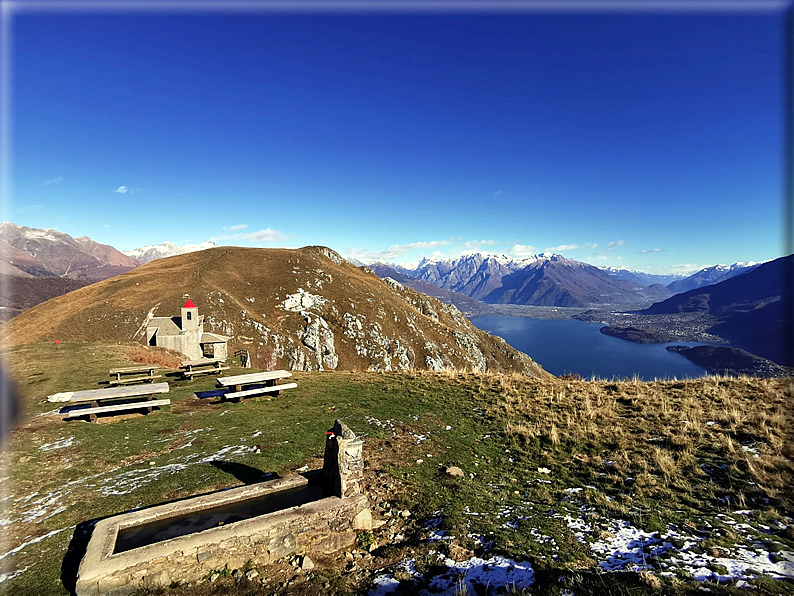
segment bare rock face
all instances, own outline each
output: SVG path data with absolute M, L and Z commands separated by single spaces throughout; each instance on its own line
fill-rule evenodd
M 328 323 L 320 316 L 313 317 L 307 313 L 303 313 L 307 323 L 303 330 L 299 332 L 299 336 L 303 344 L 312 351 L 316 364 L 318 370 L 331 369 L 336 369 L 339 361 L 338 355 L 336 354 L 334 342 L 334 335 Z
M 454 335 L 457 345 L 463 349 L 473 363 L 472 369 L 476 372 L 485 372 L 487 369 L 487 362 L 485 357 L 479 348 L 473 336 L 468 334 L 456 331 Z

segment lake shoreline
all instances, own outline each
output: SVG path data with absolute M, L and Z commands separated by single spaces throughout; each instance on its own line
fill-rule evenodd
M 643 328 L 610 326 L 608 325 L 600 328 L 600 333 L 635 343 L 643 344 L 662 343 L 668 343 L 676 341 L 676 338 L 668 334 L 653 331 Z
M 794 376 L 794 368 L 784 367 L 764 358 L 755 355 L 740 348 L 724 346 L 700 346 L 690 347 L 674 345 L 665 348 L 669 351 L 679 353 L 698 365 L 704 368 L 712 375 L 735 376 L 748 376 L 764 378 L 781 378 Z
M 630 327 L 664 335 L 669 338 L 667 342 L 692 342 L 722 345 L 729 345 L 728 341 L 707 331 L 720 321 L 707 314 L 699 313 L 680 313 L 661 315 L 650 315 L 637 312 L 648 306 L 644 304 L 624 305 L 613 305 L 600 305 L 587 308 L 577 307 L 547 307 L 516 305 L 491 305 L 500 315 L 549 320 L 576 320 L 602 324 L 618 328 Z
M 711 317 L 695 313 L 682 313 L 674 315 L 643 315 L 630 310 L 610 310 L 557 307 L 537 307 L 517 305 L 496 305 L 499 315 L 484 315 L 484 317 L 502 316 L 545 321 L 576 321 L 600 325 L 598 333 L 639 346 L 655 345 L 682 356 L 709 375 L 746 376 L 773 378 L 793 376 L 794 369 L 781 366 L 774 362 L 731 345 L 724 339 L 705 332 L 704 329 L 714 323 Z M 664 326 L 672 320 L 674 324 L 673 332 L 667 332 Z M 704 346 L 687 346 L 682 343 L 709 344 Z M 628 321 L 647 326 L 633 326 Z M 565 373 L 578 372 L 566 369 Z
M 706 369 L 686 358 L 665 349 L 665 344 L 651 343 L 642 344 L 625 341 L 600 332 L 602 325 L 569 317 L 556 319 L 512 316 L 503 314 L 472 318 L 471 322 L 479 328 L 503 338 L 513 347 L 527 354 L 553 375 L 576 374 L 585 379 L 596 378 L 601 379 L 630 378 L 637 377 L 644 380 L 667 378 L 698 378 L 708 374 Z

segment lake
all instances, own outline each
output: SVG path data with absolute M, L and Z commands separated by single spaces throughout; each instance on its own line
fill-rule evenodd
M 552 320 L 513 316 L 484 316 L 471 318 L 471 322 L 480 329 L 503 338 L 513 347 L 526 353 L 554 375 L 577 373 L 584 378 L 594 377 L 607 379 L 637 376 L 645 381 L 657 378 L 696 378 L 708 374 L 706 370 L 696 365 L 681 355 L 666 350 L 667 345 L 702 345 L 694 342 L 680 342 L 661 344 L 639 344 L 602 334 L 599 330 L 604 324 L 572 320 Z

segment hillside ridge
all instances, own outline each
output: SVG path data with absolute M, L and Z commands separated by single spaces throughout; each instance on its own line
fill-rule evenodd
M 248 350 L 255 366 L 269 369 L 282 367 L 297 370 L 349 369 L 354 370 L 440 370 L 509 371 L 535 375 L 548 375 L 531 358 L 472 325 L 459 310 L 397 283 L 384 281 L 371 272 L 356 267 L 327 247 L 307 247 L 299 249 L 268 249 L 219 247 L 154 261 L 122 275 L 83 288 L 41 304 L 11 320 L 3 329 L 6 341 L 15 344 L 45 341 L 141 341 L 148 317 L 176 315 L 187 293 L 205 317 L 205 329 L 231 337 L 230 354 L 239 349 Z

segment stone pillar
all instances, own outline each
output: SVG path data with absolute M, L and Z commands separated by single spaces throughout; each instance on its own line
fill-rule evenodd
M 364 492 L 362 486 L 364 465 L 363 452 L 363 443 L 342 421 L 336 420 L 327 437 L 325 448 L 323 470 L 327 481 L 332 493 L 341 498 L 350 497 Z

